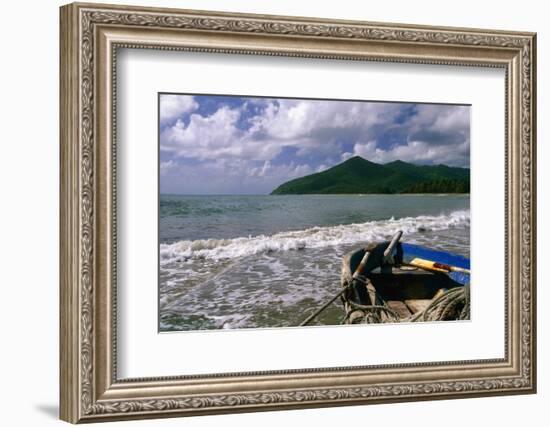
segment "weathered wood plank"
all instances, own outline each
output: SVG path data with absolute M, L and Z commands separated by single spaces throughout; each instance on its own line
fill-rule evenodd
M 391 309 L 397 312 L 402 319 L 409 317 L 412 313 L 411 312 L 405 303 L 401 301 L 391 300 L 393 301 L 387 301 L 386 303 L 390 309 Z
M 424 310 L 429 306 L 432 301 L 431 299 L 412 299 L 410 300 L 405 300 L 405 303 L 408 308 L 413 314 Z

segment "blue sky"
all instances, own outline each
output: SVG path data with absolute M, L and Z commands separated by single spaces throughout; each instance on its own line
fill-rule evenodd
M 160 94 L 159 98 L 160 118 L 160 193 L 185 194 L 267 194 L 283 182 L 327 169 L 355 155 L 379 163 L 401 160 L 418 164 L 445 164 L 451 166 L 470 167 L 470 106 L 353 101 L 263 98 L 228 96 Z

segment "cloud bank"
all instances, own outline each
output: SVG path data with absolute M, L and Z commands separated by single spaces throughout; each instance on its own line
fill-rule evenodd
M 467 106 L 425 104 L 262 98 L 198 95 L 162 95 L 160 97 L 160 124 L 161 192 L 184 194 L 266 194 L 285 181 L 329 168 L 356 154 L 378 163 L 386 163 L 398 159 L 419 164 L 445 164 L 451 166 L 469 167 L 470 137 L 470 110 Z

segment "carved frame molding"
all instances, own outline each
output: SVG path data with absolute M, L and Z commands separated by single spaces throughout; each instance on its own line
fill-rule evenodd
M 73 4 L 61 7 L 61 241 L 61 419 L 74 422 L 200 414 L 489 395 L 501 393 L 534 393 L 536 380 L 535 301 L 535 197 L 535 34 L 467 29 L 429 27 L 302 18 L 83 4 Z M 165 378 L 149 378 L 121 381 L 116 379 L 116 222 L 116 141 L 116 49 L 121 47 L 308 57 L 320 58 L 499 67 L 507 70 L 506 173 L 506 338 L 504 359 L 369 367 L 358 367 Z

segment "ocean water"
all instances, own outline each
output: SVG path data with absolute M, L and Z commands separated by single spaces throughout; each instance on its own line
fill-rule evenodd
M 404 231 L 402 240 L 456 253 L 469 257 L 470 239 L 470 201 L 468 195 L 368 195 L 198 196 L 160 195 L 160 283 L 159 287 L 160 331 L 175 331 L 296 326 L 340 290 L 341 259 L 345 253 L 374 241 L 386 240 L 398 230 Z M 342 305 L 337 301 L 311 324 L 316 325 L 338 325 L 343 315 Z

